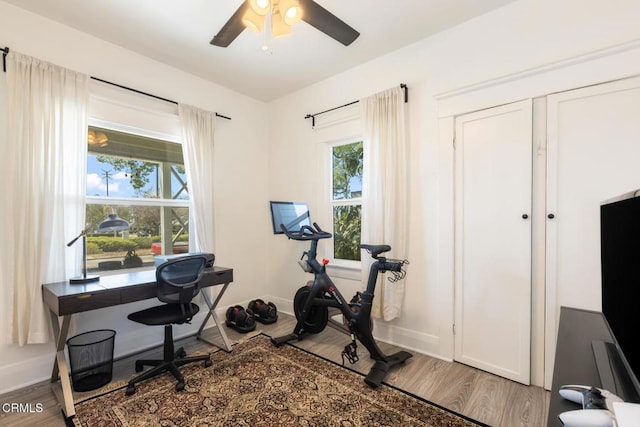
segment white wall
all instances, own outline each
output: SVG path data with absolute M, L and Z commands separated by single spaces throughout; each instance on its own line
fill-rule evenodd
M 409 264 L 403 317 L 386 325 L 376 325 L 375 332 L 386 339 L 442 358 L 452 358 L 453 343 L 451 328 L 453 316 L 452 281 L 452 210 L 446 207 L 453 194 L 451 147 L 438 145 L 439 136 L 451 130 L 438 127 L 438 117 L 443 106 L 437 95 L 467 86 L 528 71 L 591 52 L 640 39 L 640 3 L 623 0 L 522 0 L 265 105 L 259 102 L 128 51 L 0 2 L 0 45 L 92 75 L 164 97 L 219 112 L 233 118 L 232 122 L 220 122 L 217 133 L 218 158 L 216 183 L 218 238 L 217 263 L 234 267 L 235 279 L 220 307 L 269 294 L 282 311 L 290 311 L 294 290 L 309 278 L 295 265 L 305 245 L 270 234 L 267 200 L 306 200 L 318 219 L 323 223 L 323 143 L 353 132 L 350 125 L 314 131 L 304 116 L 348 102 L 405 82 L 410 87 L 408 111 L 411 152 L 411 199 Z M 0 345 L 3 356 L 0 366 L 1 392 L 46 378 L 51 371 L 52 345 L 19 347 Z M 115 327 L 122 343 L 140 337 L 125 316 L 138 307 L 131 305 L 95 312 L 81 317 L 82 328 Z M 618 70 L 610 70 L 606 76 L 640 70 L 640 60 Z M 6 111 L 4 86 L 0 83 L 0 114 Z M 340 284 L 355 289 L 358 285 L 341 279 Z M 250 241 L 244 230 L 252 225 Z
M 423 352 L 449 359 L 453 357 L 453 338 L 451 328 L 453 319 L 453 159 L 451 146 L 439 144 L 439 134 L 449 135 L 452 128 L 439 128 L 440 108 L 451 108 L 444 93 L 455 94 L 456 90 L 494 80 L 507 81 L 518 76 L 521 92 L 531 97 L 557 90 L 553 80 L 536 82 L 536 88 L 530 88 L 527 77 L 543 69 L 553 70 L 554 64 L 640 39 L 640 3 L 621 0 L 605 2 L 594 0 L 520 0 L 447 31 L 404 48 L 277 100 L 269 103 L 270 141 L 269 191 L 272 199 L 307 200 L 313 214 L 322 210 L 325 178 L 322 172 L 323 141 L 332 141 L 340 131 L 312 130 L 310 121 L 303 117 L 377 92 L 403 82 L 410 87 L 408 108 L 411 160 L 410 250 L 403 317 L 384 325 L 376 324 L 374 331 L 378 336 Z M 269 281 L 274 298 L 288 299 L 307 278 L 295 264 L 304 245 L 273 235 L 269 240 L 269 251 L 275 259 L 270 266 Z M 601 78 L 608 79 L 640 72 L 640 63 L 636 60 L 622 67 L 601 71 L 607 67 L 592 68 L 585 62 L 577 72 L 586 71 L 588 75 L 563 76 L 566 89 Z M 543 312 L 537 300 L 534 316 L 534 383 L 542 384 Z M 466 96 L 471 100 L 468 111 L 518 99 L 502 91 L 500 97 L 488 100 L 478 98 L 470 88 Z
M 269 229 L 267 165 L 264 159 L 267 154 L 267 110 L 265 104 L 181 71 L 174 67 L 157 62 L 4 3 L 0 1 L 0 45 L 84 73 L 159 96 L 192 105 L 231 117 L 231 121 L 217 120 L 216 139 L 217 161 L 210 166 L 215 169 L 216 177 L 212 187 L 216 201 L 216 264 L 234 267 L 234 280 L 221 302 L 222 314 L 228 305 L 256 298 L 263 295 L 259 284 L 265 283 L 263 272 L 268 261 L 264 256 Z M 0 393 L 49 378 L 54 358 L 53 344 L 18 346 L 0 344 Z M 77 316 L 78 331 L 106 328 L 116 328 L 116 355 L 129 353 L 139 348 L 162 342 L 162 328 L 150 335 L 149 328 L 139 327 L 126 319 L 127 314 L 147 305 L 153 305 L 153 301 L 99 310 Z M 6 80 L 0 75 L 0 143 L 6 143 Z M 196 331 L 200 322 L 196 319 L 191 326 L 176 327 L 175 335 Z M 251 237 L 244 232 L 251 226 Z M 0 326 L 4 332 L 4 321 Z

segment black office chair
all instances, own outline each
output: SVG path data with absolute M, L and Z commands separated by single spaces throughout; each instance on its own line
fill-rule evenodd
M 191 319 L 198 313 L 200 307 L 191 301 L 198 294 L 207 258 L 201 255 L 194 255 L 177 258 L 164 263 L 157 267 L 156 274 L 158 299 L 166 304 L 131 313 L 127 319 L 146 325 L 165 325 L 164 338 L 164 360 L 136 360 L 135 365 L 136 372 L 142 372 L 144 364 L 155 367 L 129 381 L 126 391 L 126 395 L 131 395 L 135 393 L 135 384 L 167 371 L 171 372 L 177 381 L 176 390 L 181 392 L 184 388 L 184 378 L 177 368 L 190 362 L 203 361 L 205 367 L 211 366 L 212 362 L 209 355 L 196 356 L 187 358 L 186 353 L 182 347 L 174 351 L 172 324 L 190 323 Z

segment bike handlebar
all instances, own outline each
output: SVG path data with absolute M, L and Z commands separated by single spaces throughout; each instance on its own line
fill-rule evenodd
M 284 234 L 290 239 L 302 241 L 314 240 L 318 240 L 332 237 L 332 234 L 324 231 L 314 221 L 313 227 L 308 225 L 301 226 L 300 230 L 295 232 L 288 230 L 283 223 L 280 226 Z
M 361 248 L 369 251 L 377 263 L 371 266 L 373 275 L 374 268 L 378 272 L 390 272 L 388 279 L 392 283 L 401 280 L 405 277 L 406 272 L 403 267 L 408 264 L 408 260 L 388 259 L 379 255 L 382 253 L 388 251 L 392 248 L 387 245 L 360 245 Z M 324 271 L 324 266 L 320 266 L 315 260 L 316 254 L 316 247 L 317 241 L 321 239 L 331 238 L 333 234 L 323 231 L 315 221 L 312 226 L 308 225 L 302 225 L 298 231 L 291 231 L 286 228 L 284 224 L 280 225 L 281 229 L 286 236 L 290 239 L 301 241 L 315 241 L 316 244 L 312 243 L 310 251 L 303 253 L 303 257 L 306 255 L 310 261 L 314 261 L 316 265 Z M 306 266 L 301 267 L 307 272 L 314 272 L 305 261 Z
M 381 269 L 385 271 L 390 271 L 397 272 L 401 271 L 402 267 L 405 263 L 403 261 L 393 260 L 387 260 L 381 265 Z
M 404 266 L 409 263 L 408 260 L 393 260 L 385 259 L 379 266 L 381 272 L 390 272 L 390 276 L 387 278 L 392 284 L 401 280 L 405 277 L 406 273 Z

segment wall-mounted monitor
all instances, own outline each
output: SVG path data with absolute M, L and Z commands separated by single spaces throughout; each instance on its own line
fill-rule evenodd
M 270 204 L 273 232 L 275 234 L 282 234 L 281 224 L 284 224 L 287 230 L 298 232 L 303 225 L 311 225 L 311 222 L 307 203 L 303 202 L 293 202 L 271 201 Z

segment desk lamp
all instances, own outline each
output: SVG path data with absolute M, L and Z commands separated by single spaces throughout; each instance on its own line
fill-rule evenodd
M 79 284 L 97 281 L 100 277 L 97 275 L 88 275 L 87 270 L 86 235 L 90 228 L 86 228 L 76 237 L 66 245 L 69 247 L 74 244 L 78 239 L 82 237 L 83 247 L 83 257 L 82 276 L 74 277 L 69 280 L 71 284 Z M 115 211 L 111 208 L 105 220 L 101 222 L 97 229 L 98 232 L 122 231 L 129 228 L 129 223 L 126 221 L 118 217 Z

